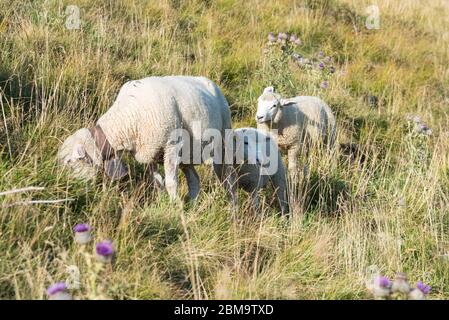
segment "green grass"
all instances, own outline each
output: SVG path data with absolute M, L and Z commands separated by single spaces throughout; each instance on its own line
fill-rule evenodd
M 449 243 L 448 239 L 449 207 L 448 111 L 449 96 L 447 19 L 449 8 L 444 1 L 377 1 L 381 12 L 381 29 L 369 30 L 364 27 L 366 3 L 346 0 L 270 1 L 172 1 L 0 1 L 0 191 L 38 185 L 45 190 L 0 196 L 0 299 L 44 299 L 47 286 L 68 277 L 67 266 L 79 267 L 82 287 L 72 293 L 79 299 L 111 298 L 116 299 L 213 298 L 357 299 L 370 298 L 365 287 L 366 270 L 372 265 L 391 278 L 398 271 L 407 272 L 411 281 L 421 280 L 432 285 L 431 299 L 449 299 Z M 206 165 L 199 169 L 202 187 L 198 203 L 169 203 L 167 195 L 148 186 L 143 166 L 132 163 L 130 181 L 113 183 L 101 177 L 90 183 L 71 180 L 56 164 L 56 152 L 62 140 L 77 129 L 91 125 L 113 102 L 120 86 L 128 79 L 167 74 L 203 75 L 212 79 L 221 87 L 231 105 L 234 127 L 253 125 L 258 95 L 265 86 L 274 85 L 284 95 L 318 95 L 328 102 L 337 115 L 339 142 L 357 142 L 367 158 L 361 166 L 348 161 L 338 150 L 331 154 L 311 153 L 310 178 L 301 182 L 292 205 L 292 219 L 288 221 L 276 215 L 271 192 L 266 192 L 264 212 L 257 217 L 248 210 L 247 194 L 240 193 L 240 210 L 233 214 L 225 192 Z M 329 89 L 318 88 L 324 75 L 299 68 L 274 47 L 267 52 L 267 33 L 272 31 L 296 32 L 304 44 L 296 50 L 312 58 L 321 50 L 333 57 L 337 72 L 329 77 Z M 95 241 L 112 239 L 118 252 L 113 265 L 103 268 L 94 263 L 92 244 L 83 249 L 73 242 L 72 227 L 81 221 L 93 225 Z M 404 117 L 408 113 L 420 115 L 433 130 L 433 135 L 426 138 L 415 133 Z M 65 6 L 78 5 L 81 10 L 81 30 L 65 29 Z M 378 95 L 380 107 L 373 109 L 365 102 L 368 94 Z M 50 200 L 70 199 L 58 204 L 23 204 L 30 200 Z M 187 191 L 184 181 L 180 187 L 183 198 Z

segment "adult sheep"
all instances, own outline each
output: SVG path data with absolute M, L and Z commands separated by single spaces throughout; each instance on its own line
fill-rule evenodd
M 275 92 L 273 87 L 266 87 L 258 100 L 258 104 L 256 118 L 258 128 L 265 131 L 271 131 L 275 137 L 280 148 L 288 153 L 288 170 L 293 175 L 297 173 L 297 161 L 300 151 L 304 151 L 307 155 L 311 144 L 323 144 L 328 147 L 334 146 L 336 135 L 336 122 L 335 117 L 329 107 L 324 101 L 317 97 L 309 96 L 298 96 L 291 98 L 285 99 Z M 276 128 L 277 132 L 271 130 Z
M 150 77 L 125 83 L 120 90 L 115 101 L 108 111 L 100 117 L 94 127 L 80 129 L 66 139 L 58 153 L 58 158 L 63 164 L 72 168 L 75 175 L 81 178 L 92 178 L 101 167 L 108 176 L 115 179 L 121 178 L 127 174 L 126 168 L 120 159 L 120 152 L 129 151 L 139 163 L 149 164 L 152 169 L 156 163 L 163 163 L 165 175 L 165 186 L 171 198 L 176 198 L 178 184 L 177 177 L 178 167 L 182 170 L 187 179 L 190 199 L 195 199 L 199 192 L 199 177 L 193 165 L 202 163 L 202 156 L 193 163 L 193 141 L 201 141 L 201 149 L 207 144 L 202 138 L 205 130 L 215 129 L 225 138 L 225 130 L 231 128 L 231 118 L 228 103 L 219 88 L 209 79 L 202 77 L 180 76 L 168 76 L 164 77 Z M 222 165 L 226 174 L 222 175 L 226 187 L 231 193 L 233 202 L 235 202 L 234 174 L 231 166 Z M 186 147 L 190 147 L 189 158 L 181 157 L 180 145 L 184 153 Z M 181 137 L 172 133 L 182 130 L 188 135 Z M 194 125 L 202 130 L 193 130 Z M 212 143 L 222 143 L 220 140 Z
M 275 190 L 282 214 L 288 213 L 287 192 L 285 170 L 281 155 L 275 141 L 270 134 L 253 128 L 241 128 L 233 130 L 233 162 L 234 168 L 237 174 L 237 186 L 242 189 L 251 194 L 251 204 L 257 212 L 259 208 L 259 196 L 258 192 L 263 188 L 267 187 L 270 181 Z

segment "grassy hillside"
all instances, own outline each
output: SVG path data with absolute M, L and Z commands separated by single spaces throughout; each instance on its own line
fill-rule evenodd
M 42 299 L 49 284 L 67 279 L 69 265 L 80 269 L 81 288 L 73 292 L 77 298 L 149 299 L 172 298 L 219 298 L 356 299 L 369 297 L 365 287 L 367 272 L 374 269 L 392 278 L 397 271 L 407 272 L 412 283 L 421 280 L 432 285 L 431 299 L 449 298 L 449 187 L 449 108 L 448 3 L 443 0 L 379 0 L 380 29 L 365 28 L 366 8 L 373 1 L 325 0 L 288 1 L 234 0 L 98 1 L 76 0 L 0 1 L 0 192 L 29 186 L 44 187 L 40 190 L 0 195 L 0 298 L 21 299 Z M 199 169 L 202 187 L 198 203 L 170 203 L 166 195 L 148 186 L 144 168 L 130 160 L 130 180 L 115 184 L 102 177 L 88 183 L 72 180 L 57 166 L 55 156 L 61 141 L 77 128 L 90 126 L 113 102 L 120 86 L 128 79 L 167 74 L 203 75 L 213 79 L 222 89 L 231 105 L 234 127 L 253 125 L 258 96 L 264 87 L 273 84 L 282 95 L 318 95 L 330 104 L 337 117 L 340 143 L 357 143 L 367 158 L 350 161 L 338 150 L 330 154 L 313 153 L 310 160 L 310 175 L 296 189 L 291 222 L 276 215 L 271 192 L 265 194 L 264 214 L 257 216 L 249 212 L 246 194 L 240 194 L 240 210 L 233 214 L 227 196 L 207 165 Z M 92 261 L 93 244 L 83 248 L 73 242 L 73 225 L 83 221 L 93 226 L 95 241 L 111 238 L 117 251 L 114 264 L 102 269 Z M 331 57 L 335 73 L 300 67 L 279 45 L 267 46 L 268 32 L 297 33 L 303 44 L 291 49 L 309 59 Z M 66 29 L 65 6 L 76 5 L 80 8 L 80 30 Z M 430 136 L 418 133 L 406 115 L 419 116 L 433 130 Z M 66 200 L 58 203 L 29 203 L 33 200 Z M 367 103 L 370 95 L 378 97 L 378 104 Z M 187 194 L 184 179 L 180 192 Z

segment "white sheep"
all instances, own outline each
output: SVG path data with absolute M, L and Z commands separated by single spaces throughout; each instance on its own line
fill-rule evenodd
M 288 170 L 293 176 L 297 171 L 297 161 L 299 153 L 303 150 L 307 154 L 311 144 L 323 144 L 329 147 L 334 146 L 336 135 L 336 121 L 332 111 L 326 103 L 318 97 L 308 96 L 301 96 L 285 99 L 275 92 L 273 87 L 266 87 L 258 100 L 258 104 L 256 118 L 258 128 L 265 131 L 271 131 L 275 137 L 280 148 L 288 154 Z M 277 133 L 271 130 L 276 129 Z
M 233 130 L 233 161 L 237 176 L 237 186 L 251 194 L 251 202 L 254 209 L 258 210 L 259 206 L 259 190 L 267 186 L 270 181 L 276 193 L 278 199 L 282 214 L 288 213 L 288 208 L 285 169 L 283 163 L 281 155 L 275 141 L 269 134 L 254 128 L 241 128 Z
M 83 178 L 93 178 L 98 168 L 103 168 L 108 176 L 119 179 L 127 174 L 126 167 L 119 158 L 121 151 L 129 151 L 138 162 L 148 164 L 152 167 L 158 163 L 164 163 L 165 179 L 165 187 L 172 199 L 176 198 L 178 182 L 177 177 L 178 167 L 182 170 L 187 179 L 190 199 L 195 199 L 199 192 L 199 177 L 193 165 L 203 163 L 202 156 L 193 161 L 193 141 L 200 142 L 200 147 L 204 149 L 203 133 L 209 129 L 216 129 L 225 138 L 225 130 L 231 128 L 231 118 L 228 103 L 219 88 L 209 79 L 202 77 L 178 76 L 168 76 L 164 77 L 150 77 L 125 83 L 120 90 L 115 101 L 108 111 L 100 117 L 93 129 L 82 128 L 66 139 L 58 153 L 59 160 L 64 164 L 73 168 L 76 176 Z M 223 180 L 232 197 L 233 202 L 236 201 L 232 165 L 223 165 Z M 188 158 L 180 152 L 180 147 L 189 147 Z M 179 130 L 183 131 L 187 136 L 173 135 Z M 219 141 L 213 141 L 219 144 L 224 150 L 224 145 Z M 160 180 L 157 174 L 153 176 Z

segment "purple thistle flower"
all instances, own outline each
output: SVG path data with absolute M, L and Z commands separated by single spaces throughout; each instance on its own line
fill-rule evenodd
M 296 35 L 296 34 L 293 34 L 291 35 L 289 40 L 291 40 L 289 41 L 293 43 L 298 39 Z
M 320 62 L 319 65 L 319 69 L 322 70 L 326 67 L 325 66 L 323 62 Z
M 79 233 L 79 232 L 83 232 L 90 231 L 91 229 L 89 225 L 85 223 L 82 223 L 75 225 L 74 229 L 73 227 L 74 232 Z
M 111 241 L 107 240 L 105 241 L 104 241 L 97 243 L 96 247 L 96 251 L 98 255 L 105 256 L 111 256 L 114 252 L 113 245 Z
M 268 35 L 268 40 L 271 44 L 272 43 L 276 41 L 276 37 L 273 32 L 270 32 Z
M 63 282 L 57 282 L 49 287 L 47 290 L 47 294 L 49 298 L 49 300 L 71 300 L 73 299 L 71 295 L 67 290 L 68 289 L 65 283 Z
M 320 85 L 320 88 L 325 89 L 329 88 L 328 87 L 328 82 L 327 81 L 323 81 Z
M 82 223 L 81 224 L 77 224 L 74 228 L 75 236 L 74 234 L 74 239 L 77 243 L 82 245 L 86 244 L 90 242 L 92 238 L 91 233 L 91 228 L 88 224 Z
M 324 57 L 324 52 L 323 51 L 319 51 L 319 55 L 320 57 Z
M 429 285 L 425 285 L 423 282 L 419 281 L 418 283 L 417 281 L 416 287 L 424 294 L 428 294 L 430 292 L 431 288 Z
M 100 242 L 96 244 L 96 254 L 97 260 L 103 263 L 107 263 L 111 262 L 114 254 L 114 250 L 112 242 L 108 240 Z
M 301 42 L 300 38 L 297 38 L 294 42 L 294 43 L 296 46 L 300 46 L 302 44 L 302 40 Z
M 48 296 L 52 296 L 60 292 L 62 292 L 67 290 L 67 287 L 65 283 L 63 282 L 58 282 L 50 286 L 47 290 L 47 294 Z
M 381 287 L 383 288 L 387 288 L 390 287 L 391 283 L 389 279 L 387 277 L 383 276 L 379 276 L 375 279 L 375 283 Z
M 280 32 L 278 35 L 278 40 L 287 40 L 288 38 L 288 37 L 287 33 Z

